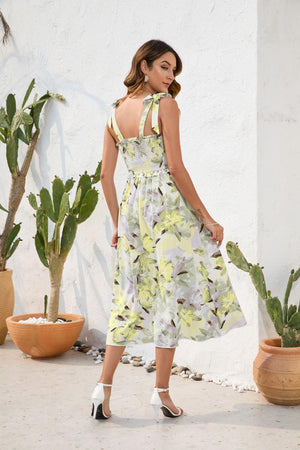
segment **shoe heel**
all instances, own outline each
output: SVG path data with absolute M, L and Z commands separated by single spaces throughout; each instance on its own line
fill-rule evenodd
M 156 422 L 159 422 L 159 413 L 160 405 L 156 405 L 154 404 L 152 405 L 155 413 Z
M 162 403 L 158 393 L 159 392 L 158 388 L 154 387 L 153 390 L 151 398 L 150 403 L 153 407 L 155 414 L 156 422 L 159 422 L 159 410 L 162 406 Z
M 96 418 L 97 411 L 99 404 L 100 406 L 101 401 L 95 399 L 94 401 L 93 399 L 92 408 L 93 406 L 92 412 L 92 416 L 95 420 Z

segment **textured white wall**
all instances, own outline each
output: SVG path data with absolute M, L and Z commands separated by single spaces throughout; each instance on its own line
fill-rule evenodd
M 258 2 L 258 164 L 258 187 L 259 191 L 258 204 L 258 261 L 264 265 L 268 288 L 283 300 L 289 273 L 292 268 L 297 269 L 300 265 L 300 242 L 299 225 L 300 220 L 299 197 L 300 184 L 299 179 L 300 156 L 299 145 L 300 134 L 299 130 L 300 112 L 300 61 L 299 57 L 300 39 L 300 3 L 292 0 L 265 0 Z M 260 338 L 275 334 L 273 324 L 264 319 L 266 315 L 264 302 L 259 301 L 261 313 Z M 294 287 L 290 299 L 298 305 L 299 299 L 299 287 Z
M 31 191 L 36 192 L 43 186 L 49 187 L 54 175 L 77 178 L 84 169 L 93 171 L 101 157 L 103 132 L 111 102 L 126 93 L 123 81 L 129 70 L 132 56 L 141 44 L 152 38 L 165 40 L 177 50 L 183 60 L 183 73 L 177 78 L 183 88 L 177 99 L 181 112 L 181 139 L 183 158 L 200 196 L 211 213 L 225 227 L 225 239 L 221 249 L 226 260 L 225 244 L 227 240 L 239 241 L 242 248 L 251 259 L 257 259 L 257 196 L 256 63 L 257 3 L 244 0 L 223 0 L 121 1 L 43 0 L 2 0 L 1 9 L 12 30 L 13 38 L 6 47 L 1 47 L 0 74 L 0 105 L 11 91 L 20 99 L 31 79 L 35 77 L 39 95 L 47 89 L 65 95 L 66 103 L 51 102 L 45 109 L 40 139 L 27 180 L 26 195 Z M 77 239 L 65 267 L 61 292 L 61 311 L 80 313 L 87 317 L 83 337 L 93 343 L 104 342 L 111 301 L 112 266 L 115 255 L 109 244 L 112 230 L 110 217 L 99 184 L 100 200 L 94 215 L 79 228 Z M 200 371 L 239 382 L 252 380 L 252 362 L 257 351 L 258 335 L 257 298 L 247 278 L 230 264 L 228 268 L 233 285 L 248 321 L 248 326 L 233 331 L 224 337 L 200 343 L 182 341 L 176 352 L 175 361 Z M 13 268 L 16 293 L 15 314 L 41 311 L 43 295 L 49 291 L 47 271 L 38 260 L 32 238 L 35 232 L 32 211 L 24 197 L 17 219 L 22 222 L 22 244 L 8 265 Z M 126 169 L 120 158 L 115 179 L 119 196 L 125 183 Z M 1 174 L 0 202 L 8 197 L 9 174 Z M 136 353 L 153 354 L 153 346 L 131 348 Z M 3 150 L 0 154 L 1 168 L 5 163 Z

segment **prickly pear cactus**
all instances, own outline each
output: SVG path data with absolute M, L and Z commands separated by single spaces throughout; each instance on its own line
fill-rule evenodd
M 6 267 L 6 261 L 12 256 L 22 238 L 17 237 L 20 230 L 20 224 L 14 224 L 15 216 L 25 191 L 25 182 L 32 158 L 40 133 L 39 123 L 40 115 L 44 106 L 49 99 L 53 97 L 61 101 L 65 100 L 62 95 L 48 92 L 38 99 L 38 94 L 35 94 L 32 102 L 28 104 L 27 103 L 35 84 L 35 80 L 33 78 L 25 94 L 21 107 L 17 107 L 17 103 L 15 98 L 15 94 L 10 93 L 7 97 L 5 107 L 0 107 L 0 140 L 6 147 L 6 155 L 7 163 L 11 176 L 11 183 L 9 199 L 7 208 L 0 204 L 0 210 L 7 214 L 3 230 L 0 234 L 0 271 L 4 271 Z M 25 144 L 27 147 L 23 161 L 19 156 L 19 148 Z
M 75 183 L 74 179 L 69 179 L 64 183 L 59 177 L 55 177 L 52 183 L 52 196 L 46 188 L 42 188 L 39 194 L 39 202 L 34 194 L 30 193 L 28 197 L 29 202 L 35 211 L 36 223 L 35 245 L 37 253 L 41 261 L 49 270 L 51 286 L 51 292 L 49 304 L 48 321 L 56 322 L 57 318 L 59 305 L 59 293 L 64 264 L 75 240 L 78 225 L 88 219 L 94 210 L 98 201 L 98 193 L 93 185 L 100 181 L 101 165 L 100 161 L 96 170 L 95 175 L 88 175 L 86 171 L 80 178 L 77 186 L 75 198 L 71 206 L 70 201 L 69 194 Z M 48 231 L 49 219 L 54 223 L 54 231 L 50 241 Z
M 257 265 L 251 265 L 249 272 L 250 276 L 255 287 L 260 296 L 263 300 L 267 300 L 267 292 L 265 280 L 262 268 L 261 268 L 258 263 Z
M 234 264 L 240 269 L 244 271 L 249 272 L 250 270 L 250 266 L 248 262 L 243 254 L 239 248 L 237 243 L 234 243 L 230 241 L 228 241 L 226 245 L 227 252 L 230 259 L 233 264 Z
M 254 265 L 248 262 L 243 254 L 240 250 L 237 243 L 233 243 L 232 241 L 228 241 L 226 245 L 227 254 L 230 259 L 230 261 L 240 269 L 249 273 L 254 286 L 260 296 L 266 303 L 267 311 L 272 321 L 277 332 L 281 338 L 283 347 L 296 347 L 300 346 L 300 301 L 298 307 L 295 305 L 288 306 L 288 302 L 293 283 L 297 281 L 300 277 L 300 267 L 296 272 L 292 270 L 289 277 L 284 299 L 283 307 L 278 297 L 271 297 L 271 292 L 267 291 L 263 269 L 259 264 Z
M 282 339 L 282 346 L 285 347 L 296 347 L 300 346 L 300 333 L 296 330 L 288 326 L 285 326 L 283 330 Z

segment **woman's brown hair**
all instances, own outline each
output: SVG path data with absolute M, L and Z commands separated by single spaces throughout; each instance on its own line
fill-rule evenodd
M 181 73 L 182 69 L 182 62 L 176 51 L 168 44 L 160 40 L 149 40 L 140 47 L 135 54 L 132 60 L 132 63 L 130 71 L 124 80 L 124 84 L 127 88 L 127 94 L 115 102 L 116 106 L 118 106 L 119 102 L 123 100 L 130 95 L 133 95 L 139 92 L 143 87 L 145 82 L 144 79 L 145 76 L 140 67 L 141 61 L 145 59 L 149 68 L 151 68 L 154 60 L 155 60 L 167 52 L 172 52 L 176 59 L 176 69 L 174 74 L 175 76 Z M 174 79 L 167 91 L 175 98 L 181 90 L 180 84 Z

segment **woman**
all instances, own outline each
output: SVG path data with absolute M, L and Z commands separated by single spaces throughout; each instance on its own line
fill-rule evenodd
M 156 382 L 151 399 L 157 418 L 160 407 L 165 416 L 177 417 L 183 414 L 182 408 L 175 406 L 168 392 L 170 375 L 175 350 L 181 337 L 199 341 L 225 334 L 234 327 L 244 326 L 246 322 L 232 288 L 219 248 L 223 239 L 223 227 L 213 219 L 200 199 L 182 160 L 179 135 L 179 110 L 175 99 L 181 88 L 175 77 L 182 71 L 182 62 L 174 49 L 160 40 L 150 40 L 140 47 L 133 58 L 131 69 L 124 82 L 127 92 L 126 96 L 116 101 L 105 128 L 101 177 L 102 186 L 114 227 L 111 244 L 117 251 L 113 288 L 113 299 L 106 343 L 106 352 L 101 377 L 93 392 L 92 416 L 97 419 L 108 419 L 111 415 L 109 404 L 113 375 L 127 344 L 154 342 L 156 347 Z M 119 206 L 113 179 L 119 149 L 122 153 L 129 172 L 127 181 Z

